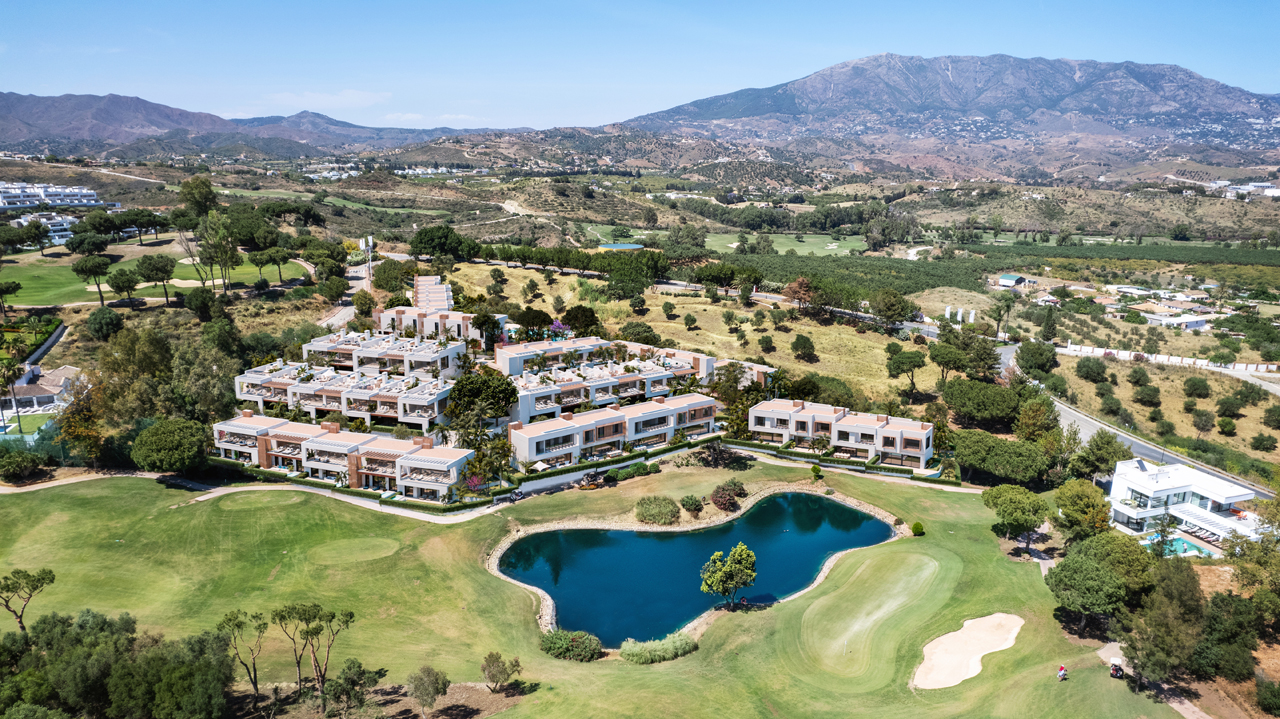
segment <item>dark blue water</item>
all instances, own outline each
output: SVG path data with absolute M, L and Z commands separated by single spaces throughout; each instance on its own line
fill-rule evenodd
M 617 647 L 627 638 L 646 640 L 665 637 L 723 599 L 700 592 L 700 569 L 715 551 L 727 552 L 740 541 L 756 553 L 756 584 L 738 593 L 752 602 L 770 602 L 802 589 L 812 582 L 827 557 L 838 551 L 880 543 L 893 535 L 890 525 L 837 502 L 815 495 L 789 492 L 764 499 L 732 523 L 694 532 L 644 532 L 592 530 L 569 530 L 536 534 L 518 540 L 500 558 L 500 568 L 506 575 L 544 590 L 554 599 L 561 628 L 587 631 L 598 636 L 606 647 Z

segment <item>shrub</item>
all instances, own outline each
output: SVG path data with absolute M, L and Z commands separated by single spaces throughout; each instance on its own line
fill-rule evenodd
M 583 631 L 572 632 L 561 629 L 557 629 L 542 635 L 540 642 L 541 651 L 555 658 L 581 662 L 595 661 L 602 655 L 602 646 L 600 640 L 595 636 Z
M 673 499 L 665 496 L 651 495 L 642 497 L 635 505 L 635 515 L 638 521 L 651 524 L 666 525 L 676 524 L 679 517 L 679 507 Z
M 626 661 L 638 664 L 650 664 L 669 661 L 696 651 L 699 647 L 695 639 L 683 632 L 674 632 L 663 639 L 644 642 L 639 642 L 629 638 L 624 641 L 619 652 L 619 656 Z
M 1134 399 L 1139 403 L 1147 406 L 1154 407 L 1160 405 L 1160 392 L 1159 388 L 1149 384 L 1138 387 L 1134 394 Z
M 270 289 L 270 281 L 264 277 L 265 278 L 259 278 L 253 285 L 254 290 L 259 293 L 263 293 Z
M 1183 385 L 1184 389 L 1184 393 L 1187 397 L 1198 398 L 1209 398 L 1211 393 L 1207 380 L 1201 377 L 1192 377 L 1185 380 Z
M 1131 384 L 1137 387 L 1144 387 L 1150 384 L 1150 377 L 1144 367 L 1135 367 L 1127 374 L 1127 381 Z
M 1095 383 L 1104 382 L 1106 379 L 1106 372 L 1105 365 L 1100 359 L 1092 357 L 1080 358 L 1076 366 L 1075 372 L 1078 377 L 1088 382 Z
M 660 473 L 661 469 L 658 463 L 655 462 L 648 465 L 648 474 Z
M 1106 397 L 1114 394 L 1114 389 L 1110 383 L 1104 381 L 1096 384 L 1095 387 L 1095 394 L 1099 397 Z
M 1183 411 L 1189 414 L 1195 412 L 1197 409 L 1197 403 L 1195 399 L 1186 399 L 1183 404 Z M 1280 417 L 1278 417 L 1278 421 L 1280 421 Z
M 1217 422 L 1219 432 L 1225 436 L 1234 436 L 1236 432 L 1236 423 L 1231 418 L 1222 417 Z
M 607 471 L 605 476 L 607 481 L 616 483 L 622 479 L 622 473 L 620 469 L 615 468 Z
M 1108 415 L 1117 415 L 1123 408 L 1120 400 L 1114 396 L 1108 396 L 1103 398 L 1101 405 L 1101 413 Z
M 722 511 L 731 512 L 738 510 L 738 504 L 732 492 L 723 484 L 715 487 L 712 492 L 710 497 L 712 504 Z
M 731 491 L 734 497 L 745 498 L 748 494 L 743 484 L 735 478 L 732 478 L 721 485 Z
M 913 523 L 911 529 L 913 536 L 923 536 L 925 532 L 922 522 L 916 521 L 918 522 Z
M 1172 422 L 1165 420 L 1161 420 L 1156 423 L 1155 432 L 1162 437 L 1166 437 L 1176 433 L 1176 427 Z
M 1273 405 L 1265 410 L 1263 415 L 1262 422 L 1265 426 L 1274 429 L 1280 429 L 1280 405 Z
M 1159 408 L 1153 408 L 1149 413 L 1147 417 L 1148 421 L 1153 422 L 1158 422 L 1165 419 L 1162 410 Z
M 1256 680 L 1256 694 L 1259 707 L 1263 710 L 1273 715 L 1280 716 L 1280 683 L 1268 681 L 1259 677 Z
M 1218 417 L 1238 417 L 1245 403 L 1233 396 L 1219 398 L 1216 405 Z
M 1059 397 L 1065 396 L 1068 389 L 1068 385 L 1066 379 L 1060 375 L 1056 374 L 1050 374 L 1044 384 L 1045 388 L 1050 392 Z
M 1271 435 L 1259 434 L 1251 438 L 1250 444 L 1251 450 L 1269 452 L 1274 450 L 1277 446 L 1277 438 Z
M 687 495 L 680 499 L 680 505 L 691 514 L 695 515 L 703 511 L 704 505 L 701 499 L 694 495 Z
M 111 308 L 101 307 L 92 312 L 89 316 L 86 324 L 89 335 L 94 339 L 100 341 L 106 341 L 124 326 L 124 319 Z

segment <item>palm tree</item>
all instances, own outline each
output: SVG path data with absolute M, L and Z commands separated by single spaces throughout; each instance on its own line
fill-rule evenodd
M 14 415 L 16 416 L 17 412 L 16 396 L 14 392 L 14 384 L 25 374 L 25 370 L 23 366 L 12 359 L 0 360 L 0 383 L 8 387 L 12 402 Z M 0 408 L 0 420 L 3 420 L 3 412 Z
M 20 335 L 14 335 L 6 340 L 7 350 L 12 360 L 16 362 L 20 362 L 25 361 L 29 351 L 29 347 L 25 339 Z
M 31 339 L 33 343 L 41 330 L 44 328 L 44 323 L 37 317 L 35 315 L 26 317 L 25 324 L 27 331 L 31 333 Z

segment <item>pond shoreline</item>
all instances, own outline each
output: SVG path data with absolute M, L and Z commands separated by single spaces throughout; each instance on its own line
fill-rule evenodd
M 739 510 L 716 518 L 664 526 L 643 523 L 622 515 L 605 519 L 568 519 L 528 526 L 516 525 L 489 553 L 483 562 L 490 574 L 533 593 L 540 600 L 536 617 L 540 632 L 547 633 L 558 628 L 555 603 L 548 593 L 540 588 L 524 583 L 502 573 L 499 567 L 501 557 L 517 540 L 536 534 L 564 530 L 587 529 L 647 532 L 680 532 L 695 531 L 725 524 L 738 519 L 759 501 L 776 494 L 801 493 L 824 497 L 864 513 L 889 525 L 893 533 L 885 542 L 911 535 L 908 526 L 891 513 L 863 501 L 836 492 L 825 494 L 830 489 L 824 485 L 806 480 L 794 483 L 778 482 L 764 486 L 741 500 Z M 838 560 L 848 553 L 864 547 L 857 547 L 838 552 L 827 558 L 814 580 L 807 586 L 774 603 L 779 603 L 799 597 L 816 587 L 825 579 Z M 713 607 L 684 625 L 679 631 L 684 631 L 697 638 L 723 610 Z

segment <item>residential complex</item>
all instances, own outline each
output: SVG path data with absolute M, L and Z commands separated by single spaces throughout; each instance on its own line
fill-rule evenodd
M 749 410 L 748 420 L 753 440 L 784 444 L 793 440 L 802 446 L 810 446 L 813 441 L 821 436 L 835 449 L 834 456 L 869 461 L 878 457 L 881 464 L 918 468 L 924 468 L 933 456 L 933 424 L 895 417 L 855 412 L 831 405 L 793 400 L 775 399 L 758 404 Z
M 1211 541 L 1219 541 L 1234 532 L 1253 539 L 1258 537 L 1257 523 L 1249 513 L 1235 507 L 1236 503 L 1255 499 L 1255 492 L 1243 485 L 1213 476 L 1190 466 L 1179 464 L 1157 465 L 1142 459 L 1133 459 L 1117 463 L 1109 496 L 1114 523 L 1123 530 L 1142 532 L 1152 528 L 1154 519 L 1166 513 L 1172 515 L 1183 530 Z
M 337 423 L 325 422 L 315 425 L 262 416 L 245 409 L 241 415 L 214 425 L 214 445 L 220 457 L 285 471 L 317 480 L 348 484 L 352 487 L 401 493 L 412 498 L 441 501 L 450 499 L 450 489 L 462 479 L 462 468 L 475 452 L 453 448 L 435 447 L 430 437 L 416 437 L 410 440 L 398 440 L 371 434 L 342 431 Z
M 91 207 L 104 205 L 94 191 L 82 186 L 71 187 L 58 185 L 0 182 L 0 211 L 7 211 L 34 208 L 42 204 L 53 206 Z
M 23 227 L 34 222 L 41 224 L 49 228 L 49 240 L 56 245 L 62 245 L 73 236 L 72 227 L 80 221 L 76 217 L 49 212 L 43 212 L 23 215 L 18 219 L 10 221 L 10 225 L 14 227 Z

